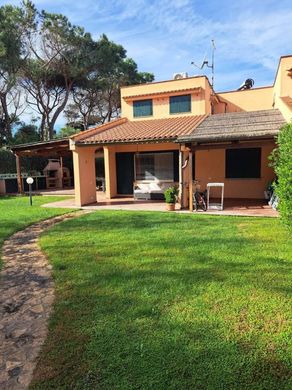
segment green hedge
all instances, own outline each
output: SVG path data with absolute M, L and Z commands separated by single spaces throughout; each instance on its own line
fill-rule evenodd
M 277 143 L 278 147 L 273 153 L 272 158 L 276 174 L 277 174 L 278 180 L 277 184 L 275 185 L 275 189 L 276 193 L 279 197 L 279 211 L 282 220 L 288 227 L 292 232 L 292 123 L 290 123 L 284 126 L 283 126 L 277 139 Z

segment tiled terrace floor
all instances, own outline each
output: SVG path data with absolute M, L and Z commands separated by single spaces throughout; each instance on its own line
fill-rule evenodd
M 274 210 L 263 200 L 241 199 L 226 199 L 225 202 L 223 211 L 216 211 L 212 210 L 206 212 L 198 211 L 201 214 L 246 216 L 271 217 L 278 217 L 278 212 Z M 111 200 L 105 198 L 105 194 L 101 192 L 97 192 L 97 203 L 82 207 L 82 209 L 89 210 L 122 210 L 145 211 L 166 211 L 164 202 L 158 201 L 132 200 L 134 199 L 131 197 L 126 197 L 110 199 Z M 54 207 L 75 208 L 74 198 L 68 199 L 44 205 L 44 207 Z M 50 194 L 55 195 L 74 195 L 74 190 L 62 190 L 58 191 L 50 191 Z M 189 210 L 180 210 L 178 204 L 176 207 L 176 211 L 182 213 L 189 213 Z M 42 193 L 48 195 L 48 192 Z

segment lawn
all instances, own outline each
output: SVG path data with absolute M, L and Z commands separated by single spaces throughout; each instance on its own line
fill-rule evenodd
M 61 223 L 43 235 L 41 245 L 53 265 L 56 288 L 55 310 L 50 323 L 50 331 L 35 372 L 31 389 L 275 389 L 291 389 L 291 358 L 292 354 L 289 321 L 291 313 L 291 268 L 292 248 L 291 241 L 277 219 L 237 217 L 224 217 L 143 212 L 101 211 Z
M 31 224 L 60 214 L 67 213 L 68 209 L 45 208 L 39 207 L 43 204 L 60 200 L 65 199 L 65 198 L 49 196 L 33 196 L 33 206 L 30 206 L 28 196 L 21 197 L 9 196 L 4 197 L 0 197 L 0 253 L 3 241 L 15 232 L 20 230 Z M 1 267 L 1 259 L 0 261 L 0 269 Z

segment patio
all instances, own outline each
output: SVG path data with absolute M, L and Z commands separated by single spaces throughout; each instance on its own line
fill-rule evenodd
M 106 199 L 105 193 L 98 191 L 96 194 L 97 203 L 81 207 L 83 210 L 119 210 L 142 211 L 159 211 L 161 212 L 166 211 L 164 201 L 135 200 L 131 197 L 119 197 L 111 199 Z M 224 211 L 216 211 L 212 210 L 206 212 L 198 211 L 199 214 L 204 213 L 214 215 L 252 216 L 261 217 L 278 217 L 278 212 L 274 210 L 267 204 L 265 200 L 251 199 L 225 199 L 224 204 Z M 63 200 L 45 205 L 42 207 L 71 208 L 80 208 L 75 205 L 74 198 Z M 43 195 L 67 195 L 74 196 L 74 189 L 69 190 L 44 191 L 39 194 Z M 176 206 L 176 211 L 180 213 L 189 213 L 189 210 L 180 210 L 178 203 Z

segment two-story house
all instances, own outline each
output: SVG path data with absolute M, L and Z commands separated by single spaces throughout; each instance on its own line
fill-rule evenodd
M 112 198 L 126 195 L 156 199 L 160 197 L 166 187 L 176 183 L 180 189 L 180 202 L 182 207 L 192 207 L 194 180 L 198 181 L 203 191 L 209 181 L 224 183 L 226 198 L 241 198 L 262 199 L 267 185 L 275 176 L 269 165 L 268 157 L 275 146 L 275 137 L 284 123 L 292 119 L 292 56 L 285 56 L 280 59 L 274 82 L 271 86 L 216 93 L 205 76 L 187 77 L 180 79 L 125 87 L 121 88 L 121 118 L 111 122 L 82 132 L 70 138 L 70 149 L 73 155 L 76 205 L 80 206 L 96 202 L 96 174 L 95 161 L 97 156 L 104 159 L 106 198 Z M 38 145 L 31 148 L 23 147 L 13 147 L 15 153 L 26 155 L 37 152 Z M 69 147 L 64 140 L 47 145 L 48 149 Z
M 132 195 L 136 185 L 140 186 L 140 191 L 151 192 L 151 182 L 154 196 L 159 187 L 176 183 L 180 186 L 182 207 L 192 206 L 193 181 L 197 179 L 203 189 L 208 182 L 223 182 L 225 186 L 225 198 L 263 198 L 267 183 L 274 179 L 274 172 L 269 166 L 268 157 L 275 146 L 275 137 L 283 123 L 292 119 L 292 80 L 291 76 L 292 56 L 281 57 L 273 86 L 235 91 L 216 93 L 205 76 L 190 77 L 174 80 L 125 87 L 121 88 L 121 118 L 117 120 L 83 132 L 71 138 L 70 147 L 73 152 L 76 202 L 79 206 L 96 201 L 95 174 L 95 153 L 102 153 L 104 157 L 107 198 L 126 195 Z

